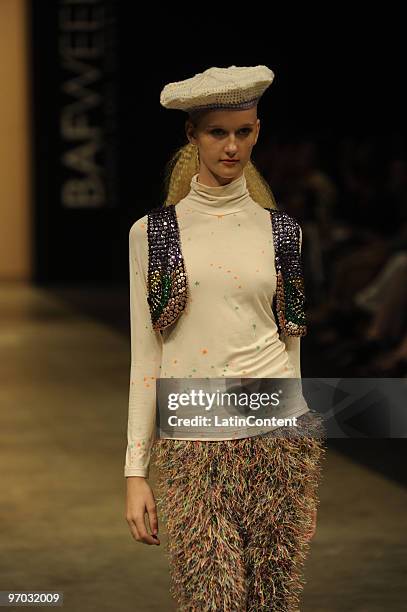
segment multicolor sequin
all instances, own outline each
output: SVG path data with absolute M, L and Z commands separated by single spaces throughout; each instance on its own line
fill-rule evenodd
M 178 224 L 174 206 L 154 208 L 148 215 L 148 226 L 149 264 L 148 277 L 149 293 L 147 298 L 150 308 L 152 322 L 154 330 L 162 330 L 176 321 L 186 306 L 189 291 L 185 267 L 181 249 Z
M 148 213 L 148 243 L 149 247 L 148 298 L 153 329 L 161 331 L 176 321 L 183 311 L 187 303 L 189 292 L 187 275 L 181 248 L 180 233 L 174 204 L 164 207 L 156 207 Z M 297 221 L 283 211 L 267 208 L 270 214 L 274 245 L 277 282 L 276 293 L 273 300 L 273 308 L 279 332 L 289 336 L 304 336 L 307 332 L 305 313 L 305 297 L 300 248 L 300 226 Z
M 279 327 L 279 332 L 291 336 L 303 336 L 307 333 L 305 313 L 305 295 L 301 261 L 300 240 L 300 225 L 293 218 L 283 211 L 268 208 L 271 214 L 272 225 L 275 253 L 275 262 L 277 277 L 277 285 L 275 298 L 273 302 L 273 306 L 277 315 L 276 319 Z

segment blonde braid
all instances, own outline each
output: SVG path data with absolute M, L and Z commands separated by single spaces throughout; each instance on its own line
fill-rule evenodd
M 278 207 L 270 186 L 266 180 L 262 175 L 253 162 L 254 161 L 249 160 L 244 169 L 244 173 L 246 180 L 248 190 L 252 199 L 264 208 L 278 209 Z
M 188 194 L 190 190 L 190 185 L 192 177 L 199 172 L 199 164 L 198 147 L 189 142 L 177 150 L 166 166 L 164 179 L 166 196 L 165 206 L 176 204 Z

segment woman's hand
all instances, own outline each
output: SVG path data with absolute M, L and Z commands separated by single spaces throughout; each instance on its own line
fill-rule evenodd
M 153 493 L 148 483 L 144 477 L 134 476 L 126 477 L 127 485 L 126 518 L 132 534 L 135 540 L 147 544 L 153 544 L 160 545 L 160 541 L 157 536 L 158 532 L 158 522 L 156 504 Z M 148 512 L 148 520 L 152 536 L 147 531 L 145 521 L 145 513 Z

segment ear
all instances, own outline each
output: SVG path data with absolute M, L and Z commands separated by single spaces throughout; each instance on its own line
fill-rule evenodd
M 256 133 L 255 140 L 254 144 L 256 144 L 258 139 L 260 128 L 260 120 L 258 117 L 256 124 Z
M 186 135 L 188 139 L 191 144 L 196 144 L 196 139 L 194 135 L 194 127 L 192 123 L 188 118 L 185 123 L 185 127 Z

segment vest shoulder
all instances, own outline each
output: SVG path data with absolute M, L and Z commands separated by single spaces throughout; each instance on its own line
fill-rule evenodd
M 173 205 L 158 205 L 151 209 L 150 210 L 147 214 L 147 216 L 165 216 L 170 214 L 173 213 L 175 206 Z
M 160 205 L 153 208 L 140 218 L 134 221 L 129 230 L 129 236 L 130 240 L 139 242 L 147 240 L 149 232 L 149 226 L 154 232 L 154 228 L 160 227 L 160 222 L 167 220 L 174 214 L 174 206 L 167 206 L 165 207 Z
M 293 216 L 289 215 L 286 211 L 277 209 L 267 208 L 271 213 L 274 216 L 283 220 L 288 223 L 295 224 L 299 225 L 299 223 Z
M 286 212 L 282 210 L 278 210 L 269 208 L 270 213 L 271 211 L 272 219 L 276 226 L 283 231 L 296 235 L 301 234 L 302 232 L 300 223 L 292 216 Z

